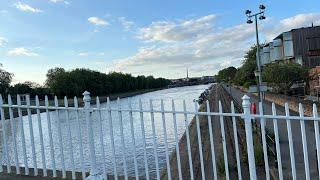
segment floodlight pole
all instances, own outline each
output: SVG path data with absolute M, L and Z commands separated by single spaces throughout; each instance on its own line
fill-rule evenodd
M 257 13 L 255 16 L 255 21 L 256 35 L 257 51 L 257 60 L 258 74 L 259 72 L 258 77 L 258 89 L 260 100 L 260 101 L 263 105 L 263 95 L 260 88 L 261 88 L 262 82 L 262 74 L 261 67 L 260 52 L 260 48 L 259 39 L 258 28 L 257 17 Z
M 256 59 L 257 63 L 257 67 L 258 73 L 257 71 L 258 79 L 258 84 L 257 88 L 259 95 L 259 99 L 262 104 L 263 104 L 263 95 L 261 91 L 262 79 L 261 63 L 260 52 L 259 36 L 258 27 L 258 15 L 260 20 L 266 19 L 265 18 L 264 14 L 265 6 L 263 5 L 261 5 L 259 6 L 260 12 L 253 14 L 252 15 L 250 10 L 246 10 L 246 14 L 248 18 L 247 23 L 249 24 L 253 23 L 252 22 L 251 18 L 254 17 L 255 19 L 256 38 L 257 50 L 257 57 Z

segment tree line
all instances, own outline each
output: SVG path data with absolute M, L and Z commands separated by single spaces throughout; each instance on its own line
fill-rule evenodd
M 47 74 L 46 86 L 50 88 L 55 94 L 60 95 L 78 96 L 82 94 L 85 90 L 89 91 L 92 95 L 106 95 L 112 93 L 119 93 L 138 90 L 147 89 L 159 88 L 166 87 L 171 81 L 163 78 L 155 78 L 152 76 L 140 76 L 134 77 L 130 74 L 123 73 L 119 72 L 113 72 L 106 74 L 99 72 L 87 69 L 76 69 L 68 71 L 62 68 L 55 68 L 49 70 Z
M 107 95 L 113 93 L 121 93 L 125 92 L 166 87 L 170 82 L 170 80 L 162 78 L 155 78 L 152 76 L 139 76 L 135 77 L 129 74 L 118 72 L 112 72 L 107 74 L 83 68 L 79 68 L 68 71 L 62 68 L 55 68 L 48 70 L 46 76 L 47 78 L 44 85 L 40 85 L 36 83 L 28 81 L 11 85 L 14 74 L 11 73 L 4 70 L 0 63 L 0 92 L 3 96 L 20 94 L 29 94 L 32 96 L 38 95 L 43 98 L 44 95 L 68 96 L 81 96 L 84 91 L 89 91 L 92 95 L 97 96 Z
M 301 81 L 308 82 L 308 68 L 302 66 L 298 64 L 291 62 L 285 62 L 284 60 L 277 63 L 270 63 L 263 67 L 262 72 L 262 78 L 264 82 L 267 82 L 268 86 L 273 88 L 274 92 L 283 93 L 287 94 L 291 86 L 296 82 Z M 257 85 L 257 79 L 254 74 L 254 72 L 257 68 L 256 60 L 256 56 L 257 46 L 255 45 L 250 48 L 246 53 L 242 62 L 242 64 L 239 68 L 231 67 L 226 68 L 219 71 L 216 77 L 219 81 L 227 82 L 247 88 L 252 85 Z

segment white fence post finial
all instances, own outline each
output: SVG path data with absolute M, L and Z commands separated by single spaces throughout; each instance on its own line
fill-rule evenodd
M 86 121 L 88 136 L 89 148 L 90 154 L 91 168 L 90 175 L 85 179 L 88 180 L 102 180 L 104 179 L 102 175 L 100 174 L 99 173 L 96 164 L 96 158 L 94 141 L 94 137 L 92 126 L 91 118 L 90 104 L 91 100 L 90 93 L 87 91 L 86 90 L 83 94 L 83 98 L 86 117 Z
M 88 108 L 90 107 L 90 100 L 91 102 L 90 92 L 86 91 L 83 93 L 83 100 L 85 104 L 85 107 Z
M 256 180 L 256 171 L 255 160 L 253 144 L 252 127 L 250 111 L 250 105 L 251 105 L 250 101 L 250 97 L 246 95 L 245 95 L 242 97 L 243 117 L 245 121 L 246 140 L 247 142 L 247 150 L 249 166 L 250 179 L 252 180 Z

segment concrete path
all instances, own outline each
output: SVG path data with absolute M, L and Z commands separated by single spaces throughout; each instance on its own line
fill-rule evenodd
M 294 152 L 295 156 L 297 177 L 298 180 L 306 179 L 303 153 L 303 149 L 301 133 L 300 121 L 295 120 L 291 120 L 292 131 L 293 137 Z M 278 123 L 279 134 L 280 144 L 281 158 L 283 166 L 283 173 L 284 179 L 292 179 L 292 176 L 290 158 L 289 147 L 286 120 L 279 120 Z M 307 140 L 308 156 L 310 171 L 310 175 L 311 179 L 319 179 L 318 175 L 317 164 L 316 148 L 315 143 L 314 126 L 313 121 L 305 123 L 306 134 Z M 242 101 L 241 99 L 244 94 L 246 94 L 238 89 L 227 87 L 227 91 L 230 92 L 235 99 L 236 100 L 241 103 Z M 264 110 L 265 114 L 272 114 L 271 106 L 271 102 L 265 100 L 264 106 Z M 276 105 L 276 110 L 278 115 L 285 115 L 285 111 L 283 106 Z M 267 129 L 271 132 L 273 132 L 273 124 L 272 119 L 268 119 L 266 125 Z M 250 99 L 251 97 L 251 102 L 258 102 L 257 97 L 249 93 Z M 291 115 L 298 116 L 296 112 L 289 111 Z M 273 163 L 276 168 L 276 162 L 268 162 Z

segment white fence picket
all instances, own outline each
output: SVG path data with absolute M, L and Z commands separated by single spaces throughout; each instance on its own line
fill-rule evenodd
M 154 155 L 156 168 L 156 172 L 157 180 L 160 180 L 159 163 L 158 160 L 158 154 L 157 150 L 158 148 L 157 144 L 157 140 L 156 136 L 157 138 L 155 127 L 153 107 L 153 103 L 151 98 L 149 102 L 150 108 L 151 123 L 152 133 L 153 143 Z
M 293 141 L 292 132 L 291 123 L 290 119 L 288 119 L 286 120 L 287 126 L 288 137 L 289 143 L 290 159 L 291 164 L 292 176 L 293 180 L 296 180 L 297 179 L 296 175 L 295 158 L 293 145 Z M 288 118 L 290 117 L 290 115 L 288 103 L 285 103 L 285 113 Z
M 317 158 L 318 172 L 319 174 L 318 173 L 318 178 L 320 178 L 320 144 L 319 140 L 320 142 L 319 126 L 319 122 L 315 120 L 314 123 L 314 128 L 315 134 L 316 144 Z M 316 120 L 318 117 L 318 113 L 316 104 L 313 104 L 313 116 Z
M 27 110 L 29 126 L 29 130 L 31 143 L 32 157 L 34 172 L 34 176 L 37 176 L 38 174 L 37 162 L 36 158 L 35 145 L 34 138 L 33 127 L 32 116 L 30 106 L 31 106 L 30 103 L 30 96 L 28 95 L 26 96 L 27 106 Z
M 162 111 L 161 115 L 163 128 L 164 138 L 165 148 L 166 160 L 167 170 L 167 174 L 168 180 L 171 180 L 171 174 L 170 159 L 168 147 L 168 143 L 167 130 L 167 126 L 165 117 L 164 108 L 164 103 L 162 98 L 161 100 L 161 111 Z
M 195 179 L 194 178 L 193 168 L 192 155 L 190 139 L 189 124 L 188 117 L 187 119 L 186 107 L 186 103 L 184 99 L 183 102 L 183 109 L 184 113 L 185 127 L 186 131 L 187 147 L 188 152 L 189 168 L 190 176 L 191 180 Z
M 144 161 L 145 167 L 146 179 L 148 180 L 150 179 L 149 174 L 148 164 L 147 153 L 146 145 L 145 132 L 145 128 L 143 114 L 142 102 L 140 98 L 139 100 L 139 104 L 140 116 L 141 129 L 142 137 L 143 144 L 144 154 Z
M 79 114 L 78 105 L 78 101 L 77 97 L 74 97 L 74 107 L 76 108 L 75 112 L 76 110 L 76 125 L 77 123 L 76 133 L 78 137 L 79 141 L 79 149 L 81 169 L 82 174 L 82 178 L 85 179 L 86 177 L 85 169 L 84 166 L 84 162 L 83 147 L 82 132 L 80 123 Z
M 198 140 L 199 154 L 201 170 L 201 176 L 202 180 L 205 180 L 206 179 L 205 174 L 203 155 L 202 141 L 201 134 L 201 130 L 199 117 L 198 112 L 199 106 L 198 108 L 198 104 L 195 100 L 194 104 L 196 117 L 196 122 L 197 134 Z
M 126 155 L 127 155 L 125 142 L 124 138 L 123 127 L 123 121 L 121 107 L 120 100 L 118 97 L 117 101 L 118 109 L 118 113 L 120 125 L 121 140 L 122 150 L 123 165 L 124 171 L 125 180 L 128 180 L 127 163 L 126 159 Z
M 178 172 L 179 178 L 180 180 L 182 179 L 181 162 L 180 155 L 179 140 L 177 132 L 177 124 L 176 115 L 175 104 L 174 100 L 170 101 L 172 102 L 172 108 L 173 114 L 172 112 L 173 117 L 174 129 L 175 142 L 176 146 L 176 152 L 177 158 Z
M 18 114 L 18 115 L 20 130 L 22 145 L 23 153 L 23 157 L 25 169 L 25 175 L 29 175 L 29 170 L 27 158 L 26 147 L 25 137 L 24 126 L 22 116 L 21 104 L 21 100 L 20 95 L 17 95 Z
M 104 180 L 107 180 L 108 179 L 106 169 L 106 158 L 104 145 L 103 136 L 104 138 L 103 132 L 103 128 L 102 130 L 103 125 L 102 124 L 102 120 L 101 107 L 99 97 L 96 97 L 96 104 L 98 111 L 98 115 L 99 131 L 99 136 L 100 144 L 102 155 L 103 168 L 102 172 L 103 170 L 103 176 Z
M 260 118 L 261 133 L 263 149 L 264 161 L 266 177 L 267 180 L 270 180 L 270 171 L 269 167 L 268 152 L 266 138 L 266 127 L 265 129 L 266 122 L 264 118 Z M 262 117 L 264 111 L 263 110 L 263 105 L 260 101 L 259 104 L 259 113 Z
M 243 180 L 242 179 L 241 167 L 239 147 L 237 130 L 237 126 L 235 116 L 232 116 L 232 121 L 233 129 L 235 148 L 237 166 L 238 178 L 239 180 Z M 233 101 L 231 101 L 231 113 L 235 114 L 235 110 Z
M 60 152 L 61 163 L 62 173 L 62 178 L 66 178 L 66 170 L 65 165 L 64 150 L 62 142 L 62 134 L 60 118 L 60 113 L 58 108 L 59 106 L 58 99 L 56 95 L 54 98 L 54 102 L 56 110 L 55 111 L 58 124 L 58 139 L 59 143 L 58 141 Z
M 119 179 L 118 178 L 117 167 L 116 161 L 117 162 L 115 150 L 114 136 L 113 129 L 113 121 L 112 117 L 110 101 L 109 97 L 108 96 L 107 101 L 108 118 L 109 120 L 109 129 L 111 145 L 112 156 L 113 158 L 112 157 L 113 163 L 113 169 L 115 180 Z
M 64 98 L 65 112 L 67 124 L 68 142 L 69 150 L 69 154 L 71 161 L 71 167 L 72 175 L 72 179 L 76 179 L 75 170 L 75 164 L 74 160 L 73 145 L 71 131 L 70 118 L 69 118 L 68 101 L 66 95 Z
M 305 168 L 305 172 L 306 180 L 310 180 L 310 174 L 309 165 L 308 152 L 307 143 L 305 127 L 305 122 L 302 120 L 300 120 L 301 135 L 302 139 L 303 149 L 304 162 Z M 301 103 L 299 103 L 299 113 L 300 117 L 304 117 L 304 112 L 303 107 Z
M 51 123 L 51 119 L 49 109 L 49 103 L 48 96 L 45 96 L 45 107 L 47 119 L 48 130 L 49 136 L 50 152 L 52 166 L 53 176 L 54 178 L 57 177 L 56 167 L 55 156 L 54 150 L 52 130 Z
M 17 144 L 16 135 L 16 126 L 14 121 L 12 105 L 12 100 L 11 95 L 8 95 L 9 114 L 10 118 L 10 123 L 12 131 L 13 137 L 13 143 L 14 157 L 16 170 L 16 174 L 20 174 L 20 170 L 18 156 Z
M 223 116 L 220 116 L 220 124 L 222 139 L 223 151 L 224 159 L 225 171 L 226 175 L 226 179 L 228 180 L 230 179 L 229 170 L 228 157 L 227 153 L 226 138 L 225 131 L 224 120 Z M 220 100 L 219 102 L 219 113 L 223 113 L 222 110 L 222 105 Z
M 41 153 L 42 162 L 43 176 L 45 176 L 46 178 L 47 174 L 46 162 L 44 146 L 43 135 L 42 128 L 42 124 L 41 120 L 42 121 L 40 113 L 40 108 L 39 110 L 40 104 L 38 96 L 36 96 L 36 104 L 37 108 L 36 110 L 38 123 L 38 127 L 40 139 Z
M 136 180 L 140 179 L 139 178 L 139 173 L 137 159 L 136 155 L 137 155 L 136 149 L 135 134 L 134 130 L 133 119 L 132 106 L 131 97 L 128 102 L 130 111 L 129 112 L 130 129 L 131 135 L 132 136 L 133 150 L 134 158 L 133 156 L 134 162 L 135 174 Z
M 273 119 L 274 132 L 275 136 L 276 146 L 277 162 L 279 174 L 279 179 L 282 180 L 283 178 L 282 162 L 281 155 L 280 144 L 279 140 L 280 141 L 278 128 L 278 124 L 277 119 Z M 275 116 L 276 116 L 276 110 L 275 105 L 276 104 L 272 103 L 272 115 Z
M 9 173 L 11 173 L 11 166 L 9 156 L 8 144 L 7 139 L 6 131 L 7 129 L 5 121 L 5 117 L 4 108 L 2 107 L 3 103 L 3 100 L 1 94 L 0 97 L 0 103 L 1 111 L 0 109 L 1 115 L 0 113 L 1 118 L 2 128 L 3 146 L 5 159 L 6 159 L 7 171 Z M 1 162 L 1 169 L 2 167 L 2 163 L 4 162 Z
M 207 118 L 208 118 L 209 134 L 210 140 L 211 154 L 212 166 L 213 170 L 214 180 L 217 180 L 218 177 L 217 172 L 216 160 L 214 144 L 212 128 L 212 120 L 210 115 L 208 115 Z M 211 111 L 210 108 L 209 102 L 207 99 L 206 103 L 206 107 L 208 114 Z

